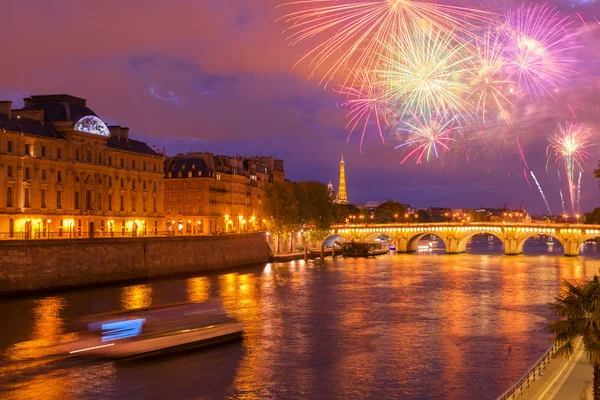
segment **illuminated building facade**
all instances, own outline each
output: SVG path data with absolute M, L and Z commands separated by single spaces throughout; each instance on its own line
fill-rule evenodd
M 337 203 L 342 204 L 348 204 L 348 200 L 346 191 L 345 170 L 345 164 L 342 155 L 342 158 L 340 164 L 340 172 L 339 187 L 337 195 Z
M 230 232 L 248 232 L 264 228 L 260 211 L 266 185 L 272 182 L 283 182 L 285 178 L 283 160 L 277 160 L 271 157 L 231 157 L 214 155 L 210 153 L 187 153 L 169 158 L 165 165 L 165 212 L 167 220 L 167 231 L 185 235 L 212 234 Z
M 22 109 L 12 109 L 12 101 L 0 102 L 0 232 L 3 239 L 62 238 L 78 237 L 154 235 L 164 231 L 163 182 L 164 184 L 163 157 L 142 142 L 129 139 L 128 128 L 118 126 L 108 127 L 86 104 L 86 100 L 68 95 L 45 95 L 26 98 Z

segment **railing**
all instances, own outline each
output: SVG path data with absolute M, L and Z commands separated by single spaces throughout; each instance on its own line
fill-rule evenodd
M 529 387 L 532 382 L 536 381 L 536 379 L 542 376 L 542 372 L 546 367 L 550 361 L 551 357 L 554 355 L 560 346 L 560 345 L 555 342 L 533 366 L 507 390 L 498 397 L 497 400 L 505 400 L 514 399 L 523 394 L 525 389 Z
M 148 237 L 154 237 L 175 236 L 179 237 L 188 236 L 218 236 L 259 232 L 255 230 L 249 230 L 242 232 L 228 232 L 194 233 L 167 231 L 154 231 L 153 229 L 146 232 L 137 232 L 139 233 L 117 231 L 111 232 L 96 232 L 92 234 L 89 232 L 82 232 L 65 230 L 62 233 L 58 232 L 41 233 L 36 231 L 31 233 L 21 232 L 8 233 L 4 232 L 0 232 L 0 241 L 23 240 L 67 240 L 97 238 L 125 238 Z

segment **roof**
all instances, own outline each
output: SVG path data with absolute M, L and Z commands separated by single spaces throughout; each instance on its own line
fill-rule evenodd
M 187 156 L 184 158 L 174 157 L 169 160 L 168 168 L 168 172 L 177 172 L 200 171 L 202 177 L 206 177 L 210 175 L 211 170 L 207 164 L 204 158 L 200 157 L 191 157 Z M 182 173 L 182 177 L 188 177 L 188 173 Z M 172 177 L 177 177 L 177 174 L 172 174 Z
M 132 152 L 150 155 L 160 157 L 160 154 L 155 151 L 145 143 L 140 141 L 130 139 L 111 137 L 107 139 L 107 146 L 110 148 L 116 149 L 124 151 Z
M 0 129 L 4 129 L 8 131 L 19 132 L 32 135 L 58 139 L 66 139 L 61 133 L 50 127 L 46 127 L 37 121 L 32 119 L 23 117 L 19 118 L 11 118 L 6 114 L 0 114 Z
M 69 121 L 77 121 L 82 117 L 90 115 L 97 116 L 93 111 L 86 106 L 86 100 L 74 96 L 63 94 L 57 95 L 34 95 L 24 99 L 25 106 L 21 110 L 44 110 L 44 122 Z

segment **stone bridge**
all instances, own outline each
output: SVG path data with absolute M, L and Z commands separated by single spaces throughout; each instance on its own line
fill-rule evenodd
M 396 247 L 396 252 L 416 252 L 419 240 L 427 235 L 434 235 L 440 238 L 445 245 L 447 254 L 457 254 L 465 252 L 468 243 L 473 236 L 482 234 L 494 236 L 502 242 L 506 256 L 522 254 L 524 243 L 530 238 L 537 235 L 552 237 L 562 245 L 565 256 L 579 256 L 581 244 L 590 239 L 600 237 L 600 225 L 565 224 L 553 223 L 532 223 L 528 224 L 514 223 L 426 223 L 420 224 L 337 224 L 332 226 L 329 237 L 325 241 L 332 241 L 333 237 L 338 236 L 340 240 L 374 240 L 379 236 L 384 235 L 392 239 Z

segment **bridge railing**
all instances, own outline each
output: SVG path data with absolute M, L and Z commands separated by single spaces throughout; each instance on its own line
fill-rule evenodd
M 543 375 L 542 372 L 548 365 L 552 357 L 556 352 L 560 346 L 560 345 L 556 343 L 551 346 L 537 362 L 521 377 L 508 389 L 499 396 L 496 400 L 502 400 L 517 399 L 517 397 L 523 394 L 526 388 L 529 388 L 530 384 Z

